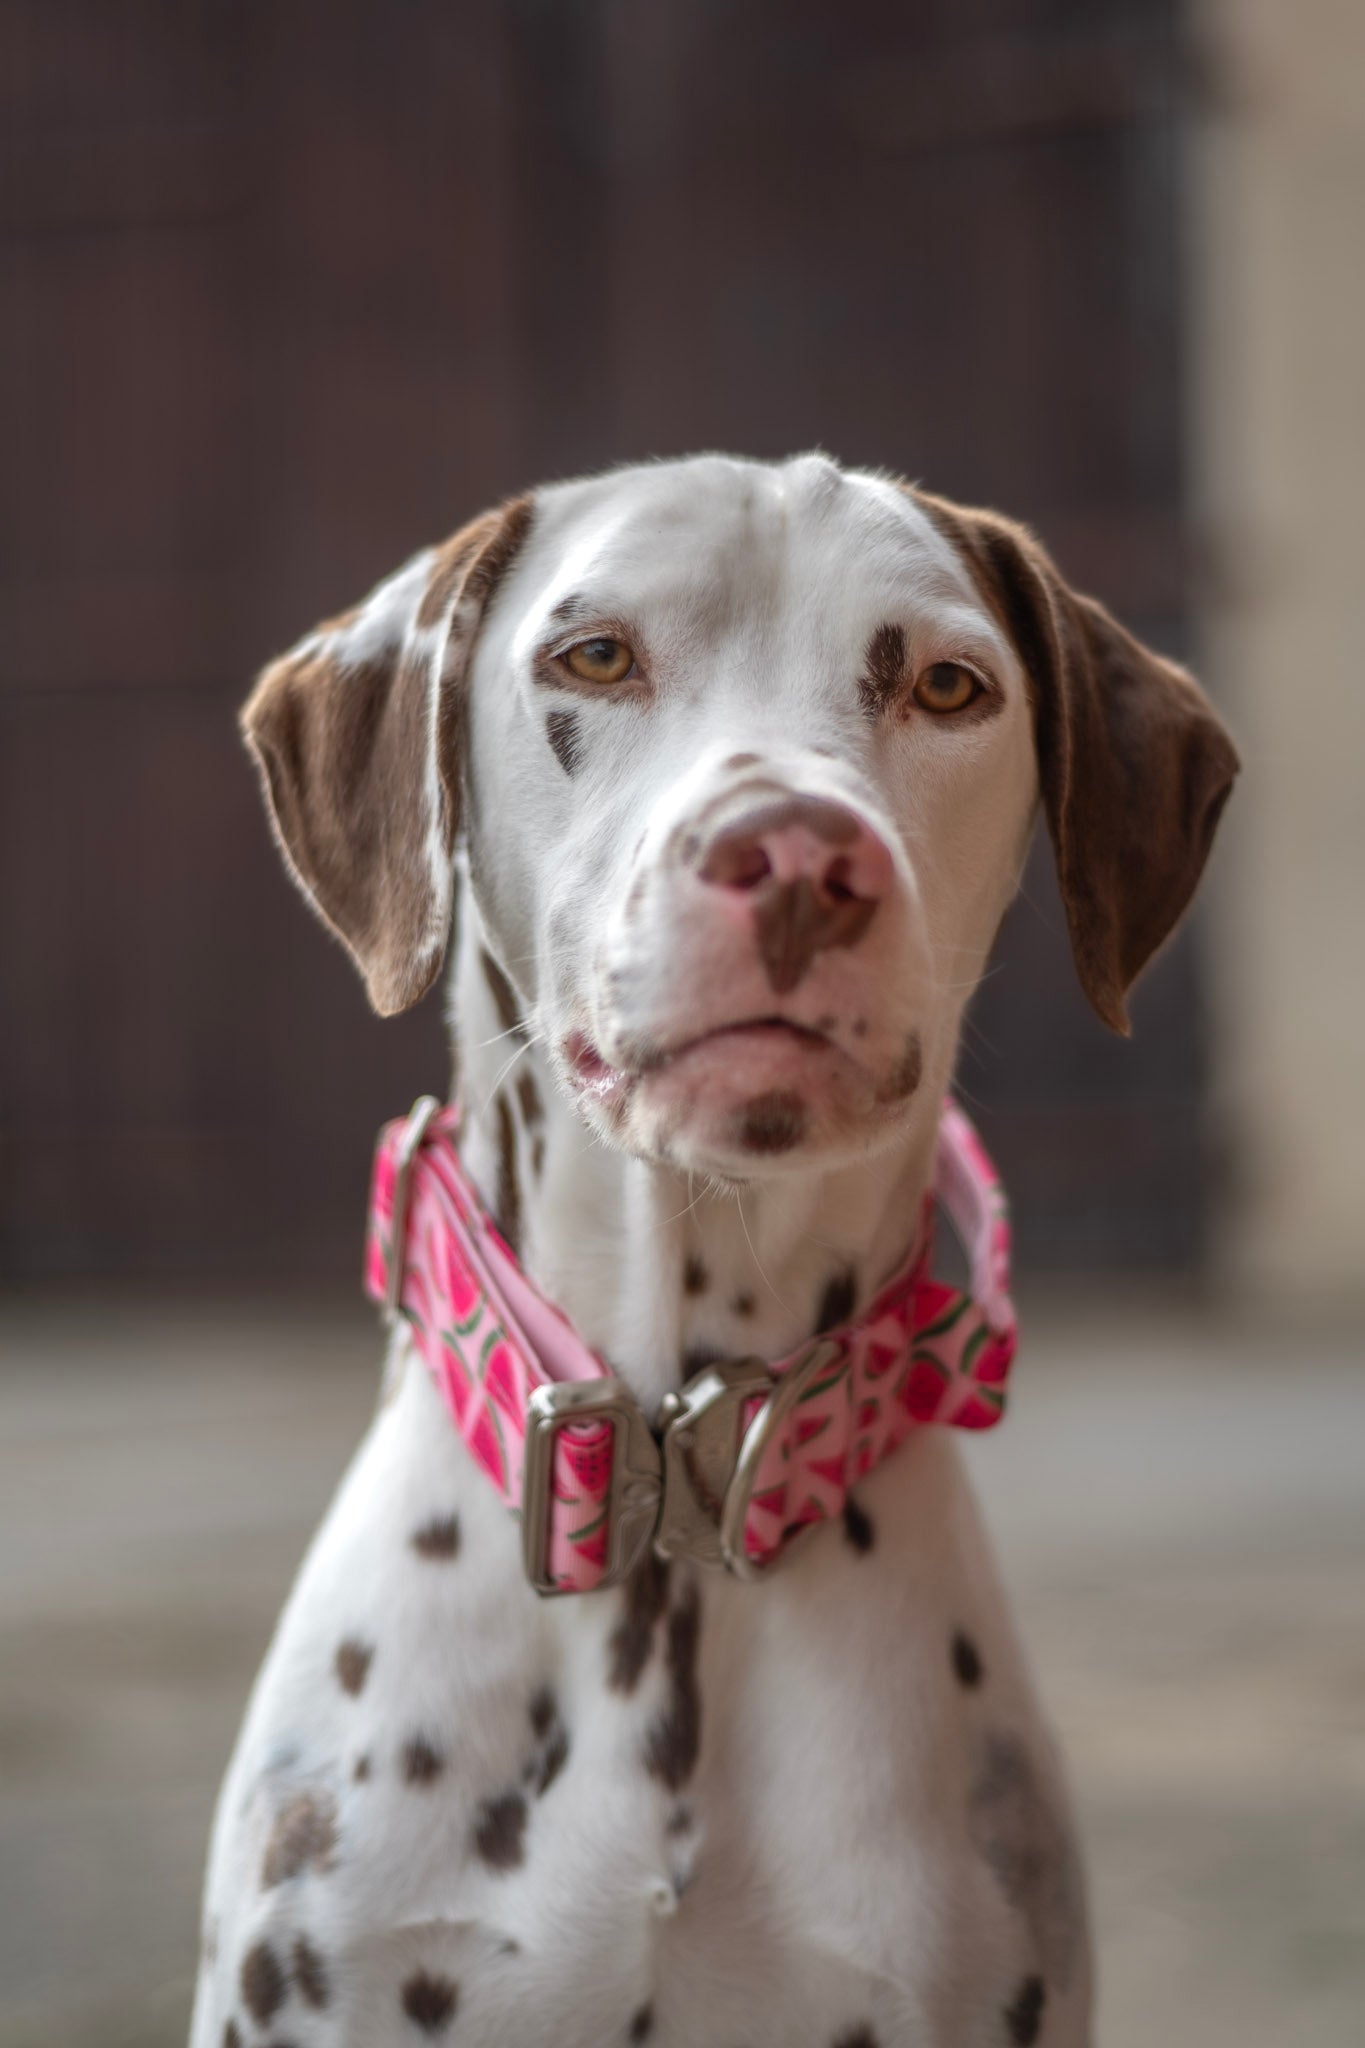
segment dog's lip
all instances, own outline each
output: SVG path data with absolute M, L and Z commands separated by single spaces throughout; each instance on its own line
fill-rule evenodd
M 705 1031 L 670 1045 L 652 1057 L 644 1070 L 654 1072 L 698 1049 L 723 1038 L 742 1038 L 760 1042 L 765 1036 L 792 1037 L 813 1051 L 830 1048 L 833 1043 L 828 1033 L 788 1017 L 774 1014 L 735 1020 L 710 1027 Z
M 849 1057 L 827 1032 L 776 1013 L 731 1019 L 683 1039 L 631 1048 L 620 1057 L 620 1064 L 613 1064 L 585 1032 L 575 1031 L 565 1040 L 564 1053 L 578 1087 L 587 1093 L 608 1095 L 624 1085 L 647 1081 L 664 1073 L 689 1057 L 727 1040 L 760 1045 L 765 1041 L 801 1049 L 812 1057 L 833 1053 L 843 1060 Z

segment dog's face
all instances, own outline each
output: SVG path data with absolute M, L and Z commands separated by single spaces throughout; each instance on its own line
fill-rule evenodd
M 1041 790 L 1084 984 L 1107 1022 L 1123 1027 L 1123 991 L 1189 899 L 1236 765 L 1230 743 L 1194 686 L 1070 591 L 1020 530 L 812 457 L 773 466 L 706 456 L 552 488 L 490 516 L 407 569 L 267 672 L 245 716 L 288 856 L 312 898 L 357 955 L 379 1009 L 400 1009 L 431 983 L 445 946 L 458 817 L 484 929 L 563 1086 L 596 1133 L 629 1152 L 731 1180 L 845 1159 L 893 1141 L 947 1083 L 962 1010 L 1014 888 Z
M 719 1176 L 743 1177 L 889 1142 L 931 1079 L 946 1076 L 964 995 L 975 980 L 1014 883 L 1036 799 L 1037 777 L 1025 683 L 1018 660 L 958 553 L 903 490 L 811 458 L 778 468 L 710 459 L 641 469 L 547 492 L 481 634 L 470 681 L 467 820 L 472 880 L 486 924 L 581 1114 L 601 1136 L 634 1152 Z

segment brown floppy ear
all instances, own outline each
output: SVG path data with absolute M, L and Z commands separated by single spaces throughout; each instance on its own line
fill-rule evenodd
M 530 500 L 520 499 L 481 517 L 442 545 L 418 555 L 351 612 L 319 628 L 264 671 L 242 713 L 242 730 L 262 775 L 267 802 L 287 866 L 322 919 L 344 942 L 362 973 L 373 1008 L 386 1017 L 409 1008 L 431 987 L 444 957 L 451 914 L 452 860 L 460 810 L 464 686 L 477 631 L 489 600 L 524 539 L 531 517 Z
M 1031 689 L 1040 786 L 1079 978 L 1100 1019 L 1121 1035 L 1130 1031 L 1125 998 L 1138 974 L 1174 928 L 1194 893 L 1240 762 L 1232 741 L 1203 693 L 1184 669 L 1144 648 L 1095 601 L 1072 592 L 1029 531 L 992 513 L 964 510 L 916 490 L 915 499 L 959 549 L 1014 642 Z

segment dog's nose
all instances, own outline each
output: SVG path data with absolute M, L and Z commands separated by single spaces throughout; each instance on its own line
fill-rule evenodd
M 893 876 L 892 856 L 883 841 L 849 808 L 827 799 L 795 794 L 753 808 L 717 829 L 699 851 L 697 877 L 724 895 L 733 908 L 752 916 L 756 940 L 770 985 L 779 994 L 795 988 L 820 950 L 855 944 L 868 928 L 880 900 L 889 893 Z

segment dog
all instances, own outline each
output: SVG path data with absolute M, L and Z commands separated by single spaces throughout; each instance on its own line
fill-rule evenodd
M 259 1679 L 224 1787 L 209 1862 L 192 2048 L 1074 2048 L 1090 2039 L 1093 1986 L 1082 1869 L 1061 1774 L 949 1428 L 903 1424 L 891 1451 L 834 1468 L 834 1500 L 776 1569 L 758 1569 L 742 1433 L 783 1398 L 760 1362 L 805 1356 L 818 1332 L 854 1330 L 904 1270 L 943 1143 L 943 1107 L 966 1003 L 1014 892 L 1039 808 L 1052 842 L 1080 982 L 1101 1020 L 1127 1029 L 1126 996 L 1185 910 L 1237 769 L 1232 742 L 1196 685 L 1072 589 L 1023 527 L 816 455 L 773 465 L 718 456 L 659 462 L 515 498 L 419 556 L 265 671 L 243 713 L 285 863 L 388 1016 L 414 1004 L 436 980 L 455 931 L 448 1001 L 458 1061 L 459 1121 L 432 1106 L 393 1136 L 376 1287 L 396 1310 L 378 1412 L 304 1564 Z M 434 1131 L 475 1270 L 525 1327 L 610 1377 L 577 1388 L 589 1422 L 609 1411 L 615 1525 L 585 1585 L 544 1577 L 535 1524 L 560 1502 L 555 1416 L 527 1424 L 521 1529 L 403 1307 L 407 1174 Z M 715 1401 L 732 1438 L 714 1492 L 667 1461 Z M 668 1544 L 658 1489 L 687 1525 Z

